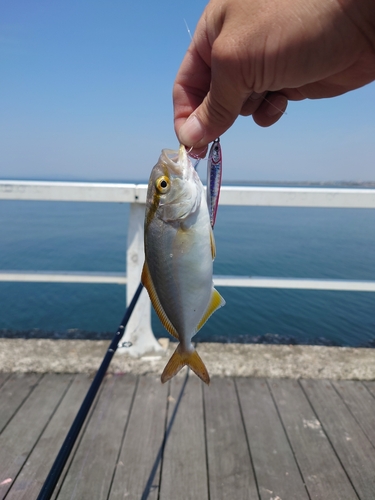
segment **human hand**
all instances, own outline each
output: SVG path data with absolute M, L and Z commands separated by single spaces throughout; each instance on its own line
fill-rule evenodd
M 194 147 L 195 152 L 204 151 L 207 144 L 225 132 L 233 123 L 239 115 L 251 116 L 259 126 L 271 126 L 281 117 L 289 100 L 313 99 L 336 96 L 365 85 L 375 79 L 375 5 L 373 0 L 280 0 L 210 0 L 198 24 L 191 44 L 184 58 L 175 80 L 173 92 L 175 128 L 179 141 L 187 146 Z

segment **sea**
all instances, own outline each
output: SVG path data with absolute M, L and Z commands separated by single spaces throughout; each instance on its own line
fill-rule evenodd
M 215 227 L 217 255 L 214 265 L 214 274 L 219 275 L 366 280 L 375 280 L 375 210 L 361 209 L 246 207 L 220 206 Z M 366 347 L 375 347 L 375 292 L 360 292 L 218 287 L 227 304 L 214 314 L 194 338 L 198 341 L 232 343 L 303 344 Z M 107 272 L 126 273 L 126 247 L 129 204 L 26 201 L 4 201 L 0 202 L 0 270 Z M 126 287 L 121 285 L 0 282 L 0 338 L 66 338 L 111 339 L 124 314 Z M 169 336 L 153 312 L 152 327 L 157 338 Z

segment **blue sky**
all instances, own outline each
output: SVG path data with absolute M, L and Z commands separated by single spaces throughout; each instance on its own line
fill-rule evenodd
M 184 21 L 188 24 L 192 33 L 206 3 L 198 0 L 145 2 L 70 0 L 3 0 L 0 4 L 0 178 L 96 180 L 146 180 L 162 148 L 176 148 L 178 144 L 173 130 L 171 93 L 174 78 L 190 40 Z M 240 118 L 222 138 L 225 180 L 284 180 L 288 181 L 375 180 L 374 160 L 375 156 L 375 83 L 335 99 L 290 103 L 286 115 L 273 127 L 263 129 L 255 125 L 251 118 Z

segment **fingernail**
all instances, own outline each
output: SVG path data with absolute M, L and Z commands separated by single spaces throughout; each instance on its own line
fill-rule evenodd
M 287 106 L 287 98 L 283 96 L 277 96 L 270 102 L 269 103 L 266 109 L 266 114 L 271 117 L 273 117 L 279 114 L 284 112 Z
M 190 115 L 186 122 L 182 125 L 179 131 L 179 138 L 181 143 L 187 146 L 193 146 L 203 139 L 204 135 L 204 130 L 202 125 L 196 116 L 197 115 Z

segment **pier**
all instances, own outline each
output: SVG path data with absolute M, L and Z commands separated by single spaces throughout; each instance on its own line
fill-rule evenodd
M 267 500 L 350 499 L 371 500 L 375 499 L 375 382 L 372 350 L 306 346 L 274 346 L 202 344 L 198 348 L 213 378 L 208 388 L 194 374 L 184 371 L 165 385 L 160 384 L 160 367 L 167 361 L 165 356 L 133 360 L 121 355 L 116 355 L 53 496 L 56 500 L 97 500 L 132 499 L 189 500 L 252 499 Z M 106 346 L 107 342 L 1 339 L 0 367 L 0 500 L 35 500 L 91 382 L 95 365 Z M 229 356 L 214 363 L 226 347 Z M 133 371 L 132 362 L 139 367 Z
M 198 344 L 197 349 L 212 376 L 209 388 L 186 369 L 165 385 L 160 384 L 160 375 L 176 344 L 159 343 L 152 334 L 149 297 L 143 293 L 107 374 L 52 498 L 56 500 L 320 500 L 375 500 L 375 366 L 373 349 L 289 345 Z M 108 341 L 33 339 L 5 339 L 0 339 L 0 500 L 36 500 L 50 469 L 108 347 Z M 128 303 L 138 285 L 143 256 L 143 222 L 146 185 L 13 181 L 0 181 L 0 199 L 131 203 L 126 254 L 126 274 L 0 270 L 0 281 L 126 284 Z M 221 203 L 230 205 L 375 209 L 375 189 L 228 187 L 222 190 Z M 375 281 L 244 276 L 214 276 L 217 285 L 232 286 L 375 292 Z

